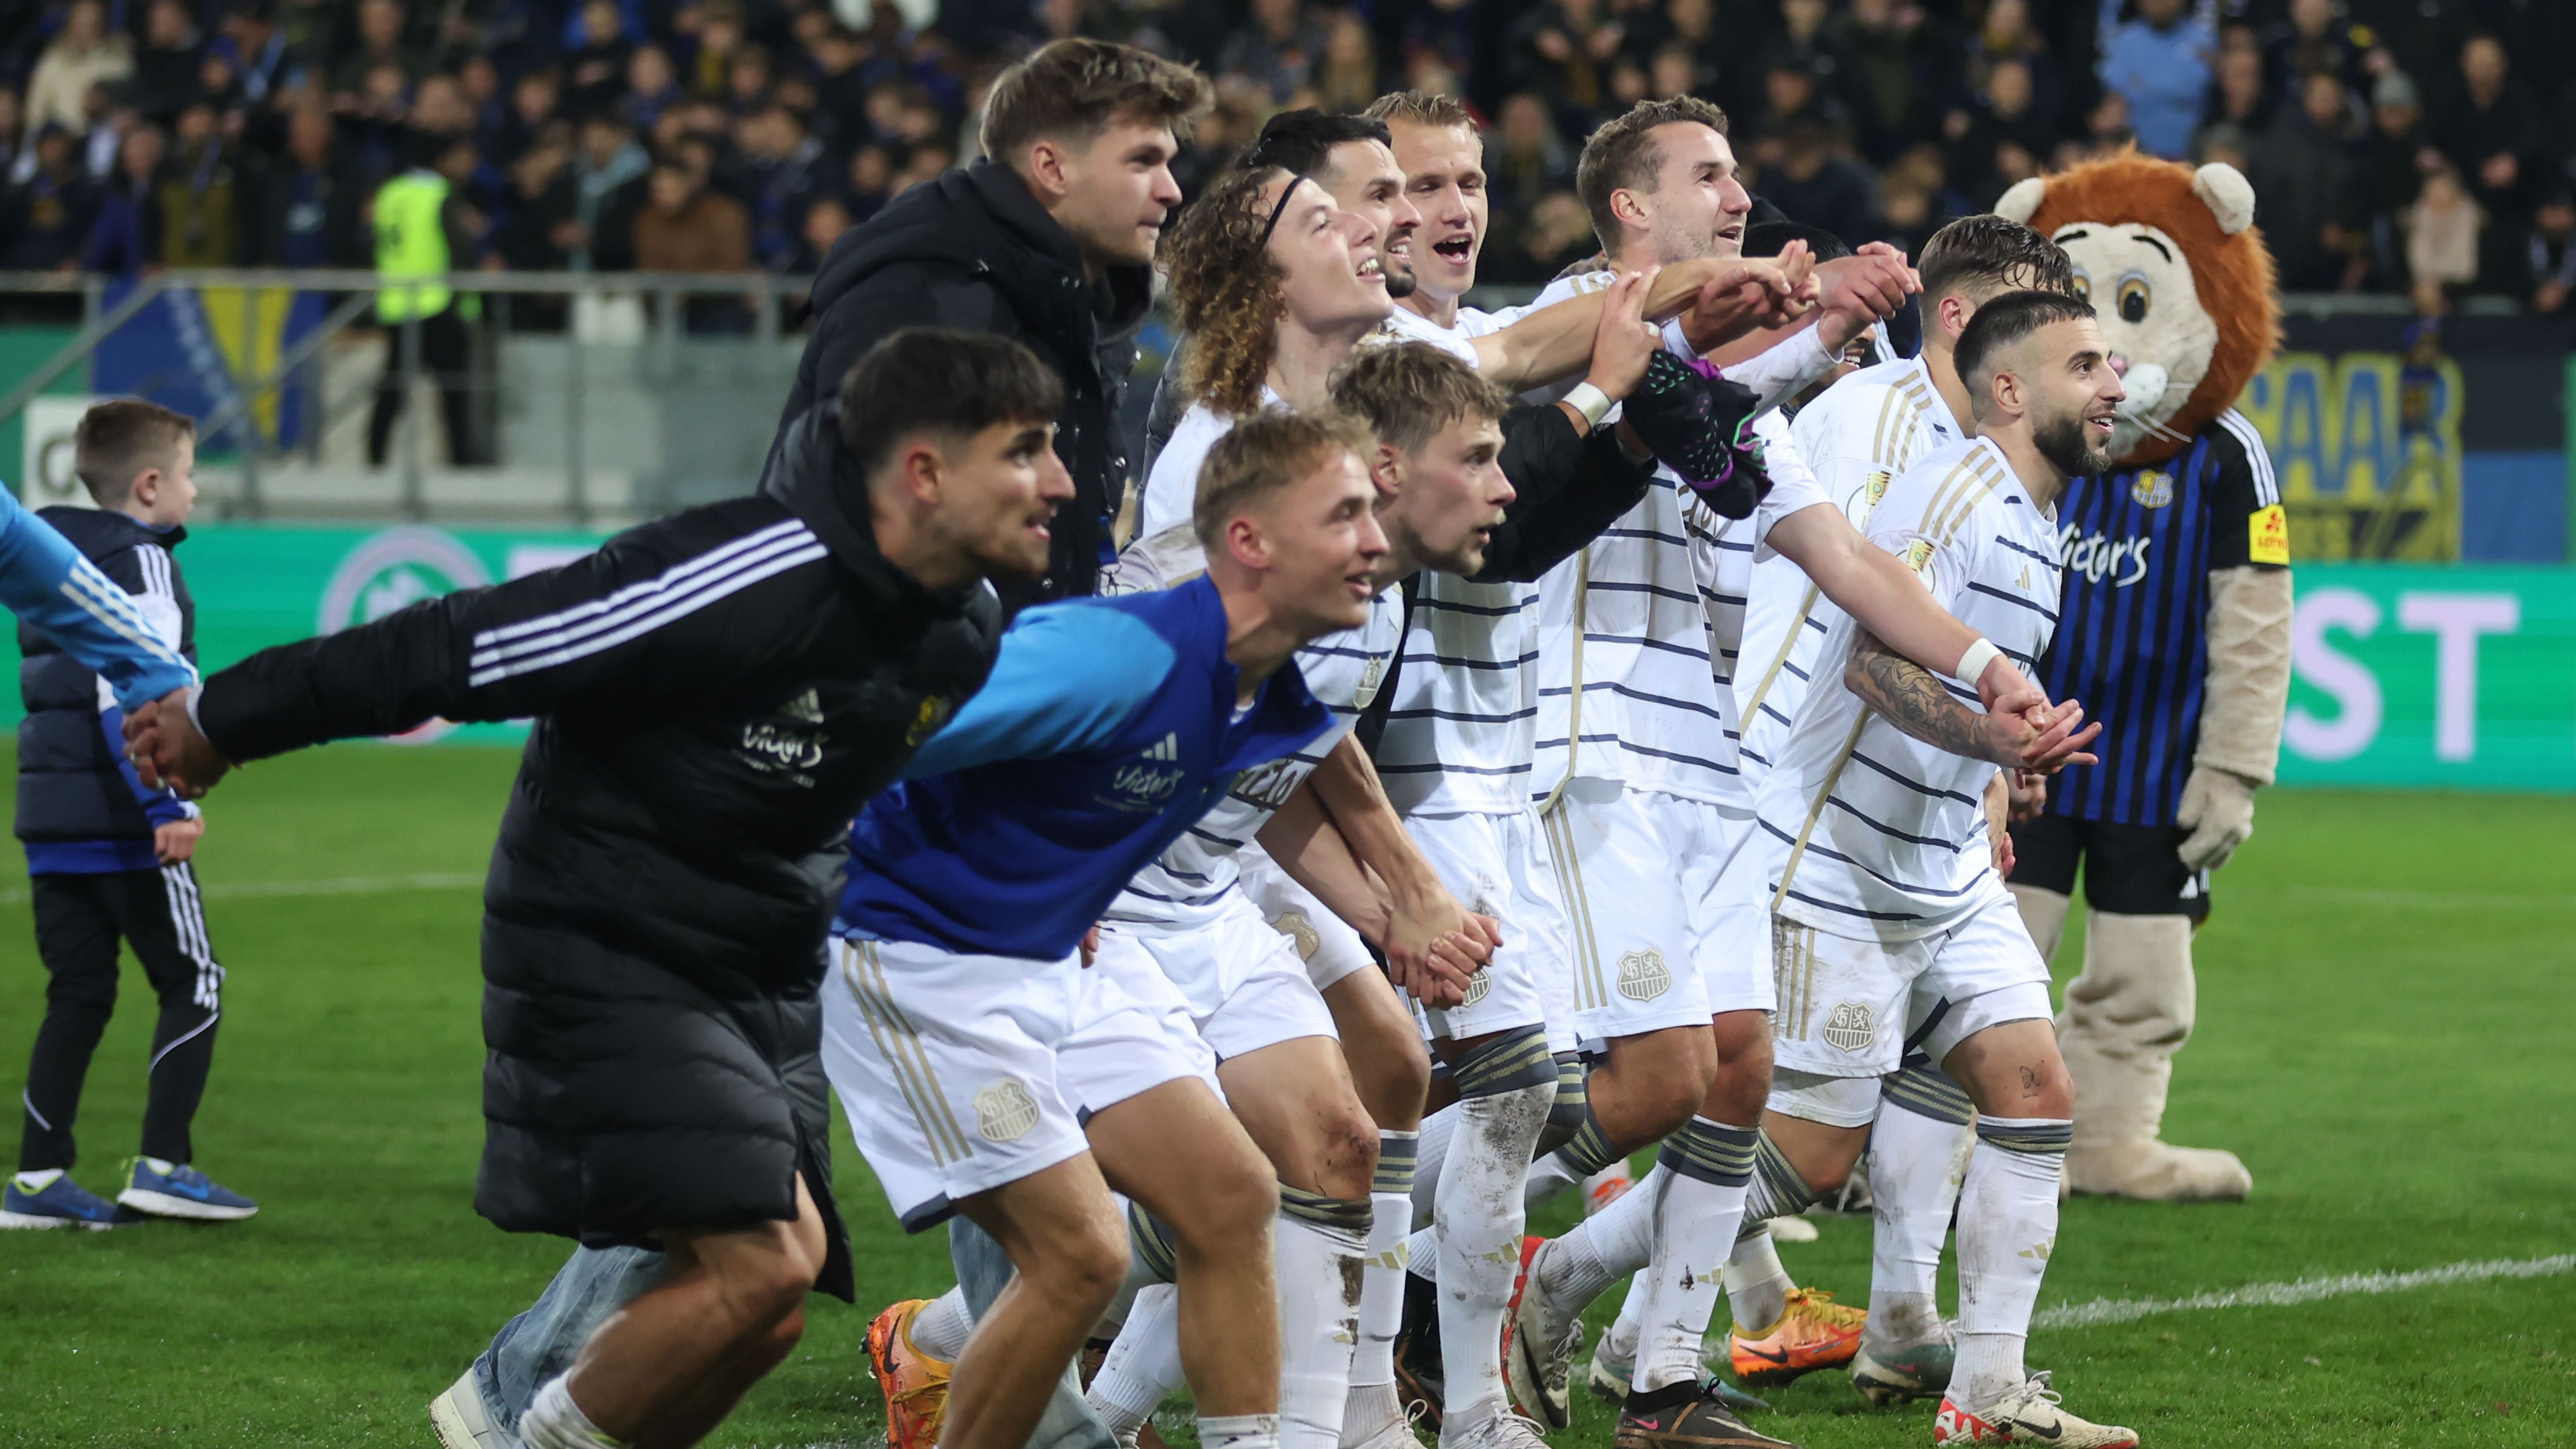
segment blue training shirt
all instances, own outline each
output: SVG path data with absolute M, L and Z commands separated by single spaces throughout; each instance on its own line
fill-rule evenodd
M 198 681 L 195 670 L 173 647 L 162 642 L 123 588 L 107 578 L 52 527 L 23 508 L 5 488 L 0 488 L 0 603 L 54 639 L 67 652 L 108 680 L 122 709 L 130 710 Z
M 1310 745 L 1332 726 L 1332 713 L 1312 697 L 1292 661 L 1263 683 L 1250 707 L 1237 714 L 1240 674 L 1226 658 L 1227 617 L 1213 584 L 1203 576 L 1173 590 L 1055 603 L 1022 613 L 1006 635 L 988 683 L 912 759 L 904 781 L 870 802 L 851 828 L 850 871 L 834 930 L 843 936 L 924 943 L 952 951 L 1054 961 L 1071 953 L 1128 880 L 1224 797 L 1234 776 Z

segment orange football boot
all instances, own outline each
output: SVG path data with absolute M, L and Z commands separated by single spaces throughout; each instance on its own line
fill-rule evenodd
M 1748 1389 L 1783 1385 L 1813 1371 L 1847 1366 L 1857 1354 L 1867 1314 L 1862 1310 L 1834 1303 L 1829 1292 L 1801 1287 L 1787 1292 L 1785 1310 L 1777 1323 L 1750 1335 L 1739 1326 L 1730 1332 L 1730 1363 L 1736 1380 Z

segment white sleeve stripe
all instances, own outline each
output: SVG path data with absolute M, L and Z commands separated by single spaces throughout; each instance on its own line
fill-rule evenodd
M 105 603 L 95 592 L 96 586 L 87 581 L 88 577 L 77 571 L 66 577 L 59 591 L 114 633 L 161 660 L 184 665 L 184 660 L 155 636 L 146 622 L 127 605 Z M 119 590 L 114 595 L 120 601 L 128 597 Z
M 2231 409 L 2220 414 L 2218 420 L 2245 450 L 2255 484 L 2258 504 L 2267 507 L 2279 504 L 2281 500 L 2276 474 L 2264 442 L 2249 420 Z
M 704 571 L 722 566 L 729 560 L 783 538 L 811 539 L 802 522 L 791 519 L 742 537 L 680 563 L 653 578 L 635 583 L 614 593 L 555 613 L 510 624 L 478 635 L 473 643 L 478 650 L 528 635 L 560 629 L 577 621 L 620 608 L 640 596 L 669 589 Z
M 728 579 L 746 569 L 757 568 L 782 555 L 822 546 L 809 534 L 780 538 L 755 551 L 729 550 L 721 567 L 699 567 L 711 554 L 684 567 L 689 576 L 682 579 L 683 569 L 674 569 L 644 584 L 620 590 L 615 597 L 626 599 L 618 608 L 502 645 L 496 642 L 502 630 L 479 634 L 468 666 L 478 669 L 512 659 L 576 644 L 592 635 L 614 630 L 637 616 L 653 613 Z M 582 611 L 565 611 L 561 619 Z
M 826 557 L 829 551 L 818 541 L 790 553 L 774 557 L 757 567 L 712 582 L 687 595 L 659 602 L 654 610 L 629 617 L 624 626 L 609 634 L 596 634 L 576 644 L 570 643 L 545 654 L 475 670 L 469 677 L 469 686 L 478 688 L 504 678 L 536 672 L 603 651 L 640 636 L 772 576 Z

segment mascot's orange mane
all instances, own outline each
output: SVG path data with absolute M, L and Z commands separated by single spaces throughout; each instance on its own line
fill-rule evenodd
M 2218 341 L 2208 371 L 2165 427 L 2182 439 L 2195 435 L 2235 402 L 2281 344 L 2274 264 L 2257 227 L 2249 225 L 2232 235 L 2225 233 L 2208 203 L 2194 189 L 2195 172 L 2189 166 L 2130 153 L 2084 163 L 2045 178 L 2045 194 L 2028 224 L 2045 236 L 2078 222 L 2152 225 L 2174 238 L 2188 259 L 2200 303 L 2217 327 Z M 2152 435 L 2120 464 L 2135 467 L 2163 461 L 2179 452 L 2184 444 Z

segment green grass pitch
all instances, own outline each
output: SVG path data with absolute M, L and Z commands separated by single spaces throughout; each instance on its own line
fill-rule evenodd
M 565 1244 L 495 1232 L 469 1209 L 480 1132 L 475 889 L 515 757 L 501 750 L 350 745 L 247 770 L 213 799 L 202 867 L 213 939 L 230 975 L 215 1074 L 198 1129 L 200 1164 L 265 1205 L 248 1225 L 0 1235 L 0 1442 L 39 1445 L 429 1444 L 424 1406 L 559 1263 Z M 2257 838 L 2221 878 L 2218 911 L 2201 941 L 2201 1028 L 2175 1089 L 2167 1130 L 2178 1141 L 2238 1148 L 2258 1179 L 2250 1203 L 2183 1209 L 2079 1200 L 2069 1206 L 2042 1305 L 2180 1298 L 2254 1284 L 2576 1252 L 2576 869 L 2576 800 L 2274 792 L 2265 796 Z M 2038 1332 L 2030 1350 L 2086 1415 L 2132 1424 L 2151 1446 L 2576 1444 L 2576 1273 L 2275 1305 L 2155 1313 L 2121 1325 Z M 861 1338 L 875 1306 L 946 1285 L 944 1239 L 900 1235 L 843 1135 L 836 1184 L 857 1231 L 861 1310 L 820 1302 L 802 1348 L 717 1438 L 725 1446 L 883 1442 Z M 128 969 L 125 1001 L 93 1070 L 81 1120 L 83 1182 L 107 1190 L 138 1129 L 150 1007 L 139 971 Z M 1763 1426 L 1817 1449 L 1929 1444 L 1930 1408 L 1872 1412 L 1837 1378 L 1817 1375 L 1778 1394 Z M 0 879 L 0 1050 L 14 1079 L 40 1012 L 42 984 L 22 882 Z M 1839 1218 L 1784 1254 L 1799 1277 L 1856 1302 L 1867 1292 L 1868 1226 Z M 1586 1399 L 1563 1443 L 1608 1449 L 1608 1415 Z M 373 887 L 315 894 L 316 881 Z

